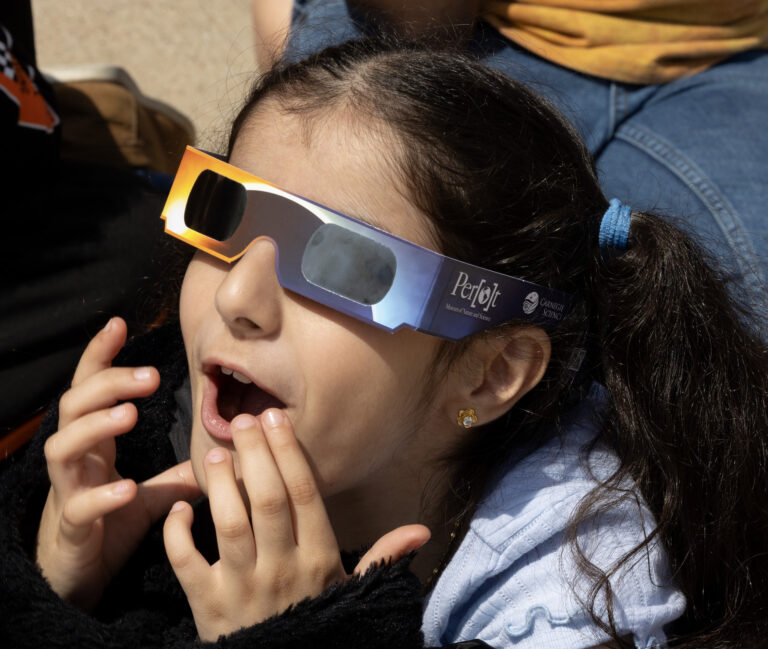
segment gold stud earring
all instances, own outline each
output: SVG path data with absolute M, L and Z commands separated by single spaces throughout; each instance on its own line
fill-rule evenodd
M 476 412 L 472 407 L 467 409 L 460 409 L 458 413 L 457 419 L 457 423 L 465 428 L 471 428 L 477 421 L 477 417 Z

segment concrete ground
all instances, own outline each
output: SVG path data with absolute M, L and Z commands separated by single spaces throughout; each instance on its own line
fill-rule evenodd
M 86 64 L 108 64 L 121 66 L 129 73 L 144 94 L 169 104 L 191 119 L 196 129 L 196 145 L 218 150 L 226 137 L 226 128 L 256 73 L 251 27 L 250 0 L 32 0 L 38 63 L 41 68 Z

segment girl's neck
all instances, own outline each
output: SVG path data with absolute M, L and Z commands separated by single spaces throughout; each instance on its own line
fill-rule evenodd
M 340 549 L 354 551 L 370 546 L 386 533 L 403 525 L 418 523 L 426 525 L 431 530 L 431 538 L 417 553 L 411 565 L 412 570 L 425 584 L 435 570 L 441 566 L 450 546 L 456 546 L 451 541 L 451 532 L 455 532 L 454 522 L 447 520 L 447 514 L 458 508 L 446 506 L 447 499 L 439 496 L 450 493 L 447 480 L 439 480 L 439 475 L 435 472 L 422 471 L 420 476 L 396 474 L 383 475 L 362 487 L 326 498 L 326 506 Z M 424 494 L 428 488 L 428 502 L 424 503 Z

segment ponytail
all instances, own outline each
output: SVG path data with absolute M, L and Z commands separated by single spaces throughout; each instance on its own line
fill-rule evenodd
M 621 468 L 585 508 L 606 505 L 605 498 L 626 475 L 635 480 L 657 519 L 657 529 L 636 552 L 658 536 L 669 555 L 674 579 L 688 600 L 687 612 L 675 630 L 681 637 L 696 631 L 695 646 L 726 647 L 737 637 L 746 647 L 764 640 L 768 625 L 768 355 L 765 345 L 749 325 L 747 309 L 738 305 L 699 247 L 677 227 L 648 213 L 633 213 L 629 249 L 618 257 L 597 253 L 588 280 L 599 338 L 598 378 L 610 395 L 602 436 L 623 460 Z

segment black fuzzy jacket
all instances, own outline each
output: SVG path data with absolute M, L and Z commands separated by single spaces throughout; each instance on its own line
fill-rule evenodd
M 70 648 L 117 649 L 201 647 L 283 649 L 312 647 L 377 648 L 423 648 L 421 630 L 422 603 L 420 581 L 408 570 L 408 559 L 369 571 L 366 575 L 331 587 L 316 598 L 302 601 L 280 615 L 207 644 L 199 640 L 187 600 L 167 560 L 163 544 L 161 519 L 151 530 L 135 554 L 106 590 L 98 608 L 89 615 L 61 600 L 43 578 L 33 559 L 37 529 L 49 486 L 43 452 L 44 440 L 57 429 L 57 413 L 54 405 L 45 418 L 38 433 L 26 449 L 3 463 L 0 485 L 0 648 Z M 168 432 L 174 420 L 175 405 L 174 392 L 186 375 L 186 361 L 177 322 L 131 341 L 116 360 L 115 365 L 155 365 L 161 373 L 161 386 L 154 395 L 136 402 L 140 415 L 135 430 L 117 438 L 117 467 L 121 475 L 141 481 L 177 463 Z M 206 501 L 196 506 L 195 539 L 211 520 Z M 210 557 L 216 547 L 205 549 L 203 540 L 201 550 Z M 486 645 L 470 642 L 463 647 Z

